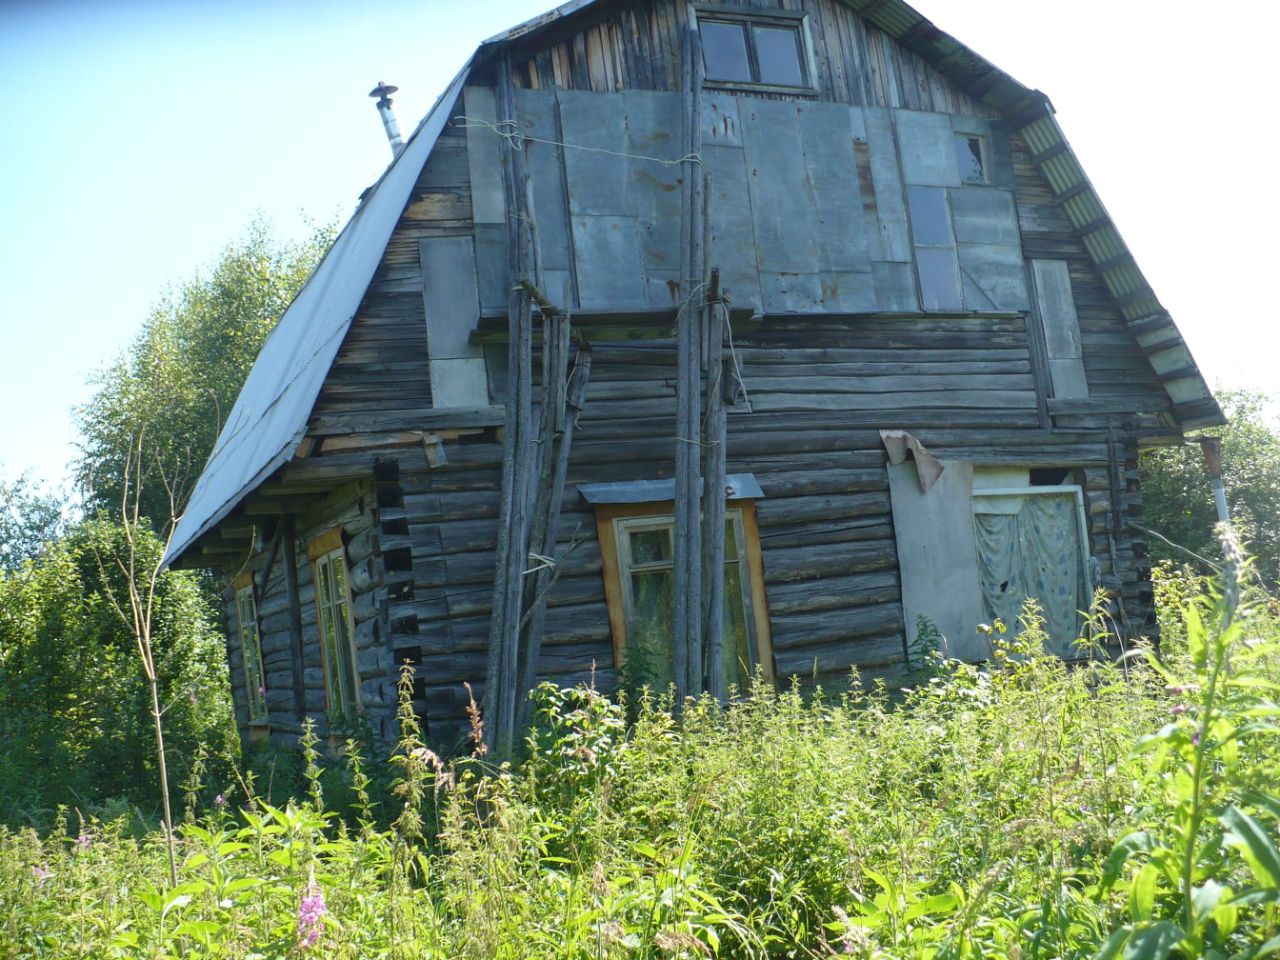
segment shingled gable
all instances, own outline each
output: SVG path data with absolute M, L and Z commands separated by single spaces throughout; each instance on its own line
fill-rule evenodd
M 575 0 L 485 41 L 419 125 L 401 153 L 370 192 L 265 343 L 198 482 L 165 558 L 172 562 L 236 508 L 243 498 L 292 458 L 305 433 L 309 415 L 422 168 L 429 158 L 474 65 L 505 43 L 521 48 L 571 26 L 610 5 L 609 0 Z M 1064 137 L 1046 95 L 1026 87 L 941 30 L 901 0 L 840 0 L 981 102 L 997 110 L 1034 150 L 1032 161 L 1046 179 L 1140 347 L 1167 392 L 1180 428 L 1189 429 L 1223 423 L 1222 415 L 1174 323 L 1146 281 Z M 1057 413 L 1087 412 L 1087 401 L 1058 401 Z

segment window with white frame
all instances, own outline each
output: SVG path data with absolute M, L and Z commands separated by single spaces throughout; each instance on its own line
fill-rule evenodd
M 264 725 L 269 722 L 265 699 L 266 691 L 262 659 L 256 602 L 252 582 L 236 588 L 235 599 L 248 717 L 250 725 Z
M 328 707 L 331 715 L 350 717 L 360 709 L 359 683 L 353 639 L 353 626 L 345 556 L 339 533 L 335 530 L 313 543 L 311 551 L 318 624 Z

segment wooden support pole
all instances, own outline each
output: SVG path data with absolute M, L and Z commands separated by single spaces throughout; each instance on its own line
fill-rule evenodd
M 675 536 L 673 570 L 673 673 L 678 701 L 698 693 L 703 684 L 701 505 L 702 487 L 700 446 L 701 438 L 700 400 L 706 265 L 705 261 L 702 176 L 700 163 L 688 162 L 682 181 L 683 300 L 677 319 L 677 405 L 675 465 Z M 702 61 L 698 34 L 695 28 L 686 27 L 682 69 L 683 103 L 683 148 L 686 156 L 696 156 L 700 146 L 700 106 L 702 79 Z
M 509 269 L 512 280 L 508 308 L 508 383 L 506 400 L 501 505 L 495 559 L 493 605 L 490 626 L 483 716 L 486 746 L 497 756 L 509 755 L 515 731 L 515 710 L 519 636 L 523 596 L 523 571 L 529 544 L 529 501 L 536 458 L 532 446 L 532 301 L 517 281 L 528 276 L 536 261 L 530 227 L 532 212 L 527 202 L 530 191 L 522 144 L 513 149 L 502 149 L 503 182 L 507 208 Z M 499 120 L 515 124 L 517 120 L 510 54 L 504 54 L 498 70 Z
M 295 522 L 292 514 L 286 514 L 281 518 L 285 582 L 288 603 L 293 695 L 296 719 L 302 721 L 305 715 L 305 692 L 302 617 L 298 576 Z
M 702 545 L 703 628 L 707 663 L 707 691 L 722 702 L 728 695 L 725 664 L 724 605 L 726 466 L 727 419 L 724 398 L 724 318 L 728 308 L 721 302 L 719 268 L 712 268 L 708 290 L 706 311 L 705 406 L 701 434 L 702 471 L 704 482 Z

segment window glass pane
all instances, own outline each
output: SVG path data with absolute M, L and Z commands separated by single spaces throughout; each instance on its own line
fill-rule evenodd
M 799 31 L 794 27 L 756 25 L 752 27 L 760 72 L 759 81 L 763 83 L 794 86 L 804 86 L 804 78 L 800 57 Z
M 703 20 L 699 25 L 707 79 L 748 82 L 752 80 L 747 50 L 745 27 L 742 23 L 722 22 Z
M 737 522 L 735 517 L 731 515 L 726 517 L 725 522 L 725 540 L 724 555 L 726 562 L 732 562 L 739 559 L 739 552 L 737 540 Z
M 917 247 L 916 254 L 924 310 L 936 310 L 960 308 L 962 303 L 957 264 L 954 250 L 947 248 Z
M 334 573 L 334 599 L 339 602 L 344 602 L 346 595 L 346 580 L 345 561 L 339 556 L 334 556 L 330 562 Z
M 724 654 L 723 658 L 725 689 L 736 686 L 741 692 L 752 672 L 751 658 L 749 651 L 749 632 L 746 617 L 746 598 L 743 591 L 741 564 L 728 562 L 725 567 L 724 601 Z
M 664 692 L 673 679 L 673 651 L 671 637 L 673 614 L 672 572 L 666 569 L 631 574 L 632 612 L 627 628 L 626 669 L 632 683 L 637 687 L 648 684 L 657 692 Z
M 670 528 L 659 528 L 657 529 L 632 529 L 629 534 L 632 566 L 659 562 L 671 562 L 673 557 Z
M 316 561 L 314 568 L 315 588 L 317 592 L 318 602 L 322 605 L 327 605 L 332 602 L 329 581 L 328 563 L 325 558 L 321 558 Z
M 908 195 L 911 223 L 915 243 L 934 246 L 951 246 L 953 241 L 944 188 L 932 187 L 909 186 Z
M 337 675 L 336 666 L 336 655 L 332 607 L 328 605 L 323 605 L 320 610 L 320 621 L 319 625 L 323 652 L 323 665 L 325 672 L 326 685 L 328 689 L 331 709 L 336 710 L 341 709 L 338 686 L 335 680 Z
M 963 182 L 976 183 L 986 183 L 986 177 L 983 158 L 982 141 L 980 137 L 960 134 L 955 137 L 955 144 L 960 178 Z

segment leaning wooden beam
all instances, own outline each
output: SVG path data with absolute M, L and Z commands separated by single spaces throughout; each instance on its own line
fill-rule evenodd
M 522 570 L 523 608 L 526 612 L 522 620 L 521 652 L 516 683 L 517 717 L 524 715 L 523 698 L 531 681 L 529 656 L 535 630 L 541 628 L 541 622 L 534 624 L 532 615 L 538 602 L 536 587 L 539 571 L 550 562 L 554 551 L 554 538 L 548 548 L 547 535 L 551 525 L 551 510 L 554 493 L 555 447 L 559 424 L 563 416 L 565 376 L 562 360 L 567 364 L 568 344 L 568 325 L 559 309 L 543 311 L 541 408 L 533 496 L 534 500 L 526 562 Z M 527 284 L 526 290 L 536 288 L 536 284 Z M 536 675 L 536 659 L 531 668 Z
M 531 526 L 531 509 L 539 459 L 533 427 L 532 386 L 532 301 L 523 281 L 538 283 L 539 260 L 531 181 L 527 175 L 523 145 L 517 137 L 513 148 L 501 150 L 508 223 L 508 256 L 511 281 L 508 312 L 508 382 L 504 422 L 503 487 L 497 543 L 492 614 L 490 625 L 484 713 L 486 745 L 498 756 L 508 755 L 515 736 L 525 571 Z M 498 70 L 498 99 L 500 120 L 512 130 L 518 122 L 510 57 L 504 54 Z
M 540 538 L 532 540 L 531 554 L 537 554 L 529 592 L 528 626 L 525 634 L 521 671 L 518 689 L 520 698 L 519 721 L 522 725 L 528 722 L 530 710 L 528 695 L 536 683 L 548 600 L 559 560 L 555 557 L 560 517 L 574 432 L 578 415 L 584 406 L 590 373 L 591 355 L 589 346 L 582 346 L 578 351 L 567 384 L 563 386 L 555 409 L 559 435 L 556 441 L 554 463 L 550 478 L 546 521 L 542 524 Z M 564 314 L 560 318 L 562 325 L 555 340 L 567 362 L 570 320 Z
M 712 268 L 706 310 L 705 405 L 701 434 L 702 469 L 704 485 L 702 543 L 703 629 L 707 668 L 707 690 L 720 701 L 726 700 L 728 694 L 725 665 L 724 620 L 725 510 L 727 421 L 724 396 L 725 387 L 723 345 L 725 309 L 720 296 L 718 269 Z
M 264 567 L 261 572 L 260 578 L 255 584 L 255 603 L 259 602 L 267 593 L 273 568 L 278 554 L 284 531 L 284 523 L 277 520 L 275 531 L 269 547 Z

